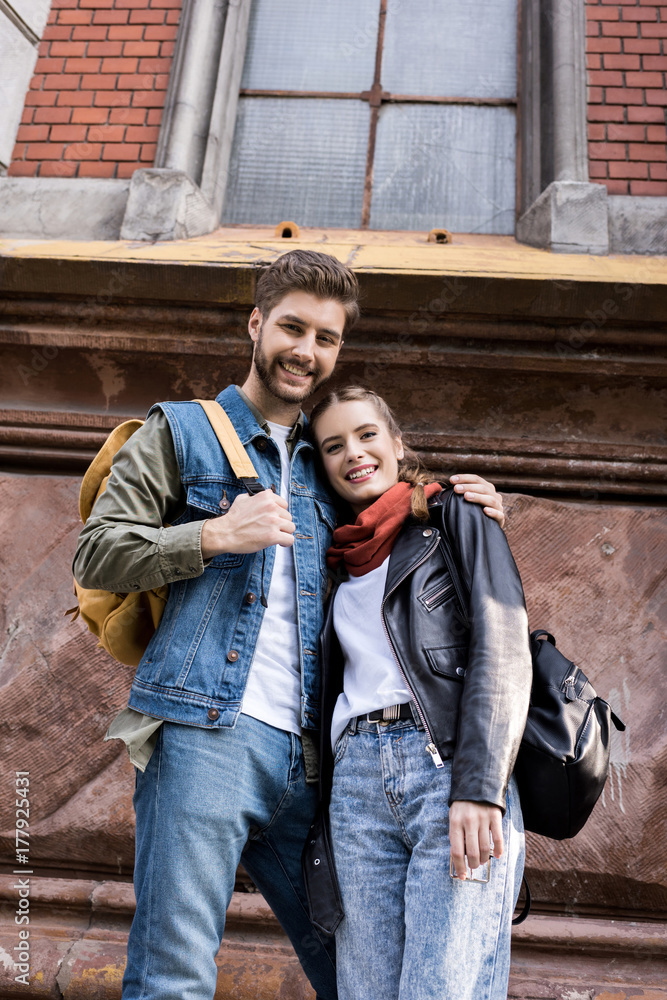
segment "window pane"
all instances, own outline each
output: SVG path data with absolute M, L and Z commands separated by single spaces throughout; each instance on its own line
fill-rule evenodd
M 378 32 L 379 0 L 253 0 L 248 44 L 241 87 L 250 89 L 297 90 L 344 92 L 359 92 L 372 86 Z
M 513 234 L 515 221 L 515 113 L 512 108 L 494 107 L 399 104 L 383 106 L 378 123 L 370 227 L 376 229 L 428 230 L 440 226 L 459 232 Z
M 357 228 L 360 224 L 370 112 L 368 104 L 357 100 L 333 99 L 246 98 L 240 98 L 222 223 L 275 224 L 283 220 L 292 220 L 301 225 Z
M 478 0 L 473 4 L 468 0 L 420 0 L 418 17 L 412 4 L 398 0 L 388 0 L 381 78 L 384 89 L 392 93 L 437 96 L 495 97 L 512 98 L 516 93 L 517 0 Z

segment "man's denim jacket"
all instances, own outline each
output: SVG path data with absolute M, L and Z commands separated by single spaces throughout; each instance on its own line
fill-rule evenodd
M 260 599 L 263 571 L 267 591 L 275 556 L 275 546 L 261 552 L 246 555 L 227 553 L 212 558 L 200 576 L 172 582 L 163 618 L 140 663 L 130 692 L 129 707 L 143 713 L 176 722 L 210 728 L 234 725 L 239 713 L 264 612 Z M 302 686 L 301 701 L 301 724 L 304 729 L 317 729 L 319 713 L 319 684 L 318 645 L 327 580 L 325 558 L 335 521 L 334 505 L 316 470 L 314 445 L 304 436 L 296 444 L 291 457 L 289 509 L 296 528 L 293 550 L 296 576 L 296 610 Z M 220 516 L 222 499 L 232 502 L 244 489 L 234 474 L 200 405 L 192 402 L 167 402 L 158 404 L 169 421 L 183 484 L 187 493 L 187 507 L 174 524 Z M 216 397 L 229 415 L 264 487 L 279 486 L 281 477 L 280 455 L 276 443 L 266 434 L 232 385 Z

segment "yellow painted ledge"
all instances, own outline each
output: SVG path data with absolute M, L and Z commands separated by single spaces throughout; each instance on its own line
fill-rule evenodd
M 599 256 L 572 254 L 557 254 L 519 244 L 513 237 L 463 234 L 454 234 L 453 243 L 445 245 L 426 242 L 426 234 L 419 233 L 342 230 L 303 229 L 299 239 L 278 239 L 272 228 L 237 227 L 219 229 L 209 235 L 188 240 L 151 243 L 120 241 L 69 241 L 0 239 L 0 257 L 19 259 L 95 260 L 152 263 L 215 264 L 244 267 L 268 261 L 293 248 L 311 249 L 329 253 L 360 272 L 407 274 L 464 275 L 481 277 L 613 282 L 636 284 L 667 284 L 667 257 L 624 255 Z

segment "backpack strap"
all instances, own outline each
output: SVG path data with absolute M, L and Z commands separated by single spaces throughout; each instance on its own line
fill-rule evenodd
M 256 471 L 230 419 L 221 405 L 215 400 L 196 399 L 192 401 L 198 403 L 203 409 L 235 474 L 249 494 L 262 492 L 264 488 L 261 484 Z

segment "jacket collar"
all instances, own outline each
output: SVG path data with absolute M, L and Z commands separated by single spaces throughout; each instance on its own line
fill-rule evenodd
M 224 408 L 231 420 L 244 447 L 254 438 L 264 435 L 270 436 L 270 428 L 264 417 L 239 386 L 230 385 L 216 397 L 216 401 Z M 301 412 L 288 438 L 288 446 L 297 442 L 300 438 L 305 427 L 305 417 Z
M 424 559 L 428 557 L 433 549 L 437 547 L 439 539 L 439 530 L 428 523 L 418 523 L 409 520 L 405 524 L 396 539 L 391 552 L 384 593 L 385 599 L 394 588 Z

